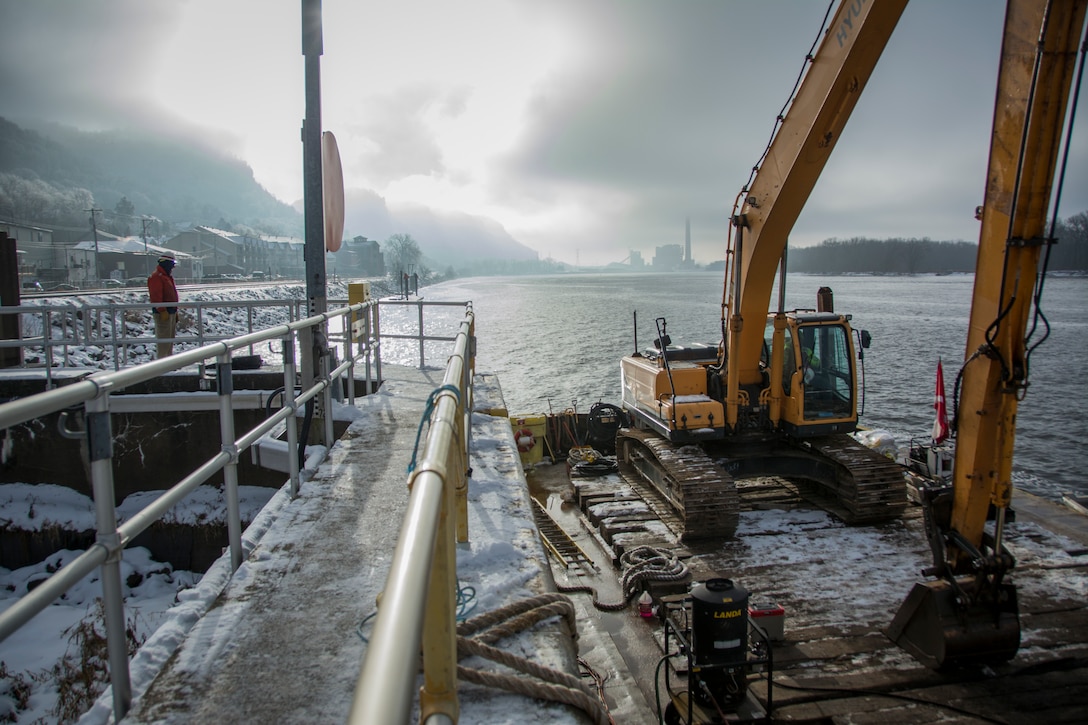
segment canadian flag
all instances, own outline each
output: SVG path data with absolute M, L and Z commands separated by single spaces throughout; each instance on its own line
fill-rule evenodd
M 950 436 L 950 428 L 948 420 L 945 398 L 945 389 L 943 375 L 943 370 L 941 360 L 938 360 L 934 406 L 936 413 L 932 434 L 932 441 L 934 445 L 939 444 Z

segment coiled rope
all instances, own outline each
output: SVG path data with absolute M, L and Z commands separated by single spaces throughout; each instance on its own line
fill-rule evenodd
M 569 593 L 585 592 L 592 595 L 594 607 L 602 611 L 619 611 L 627 607 L 634 596 L 642 589 L 641 584 L 646 581 L 679 581 L 688 575 L 688 568 L 673 555 L 664 550 L 649 546 L 640 546 L 625 552 L 621 557 L 620 562 L 624 569 L 621 579 L 622 602 L 613 603 L 603 603 L 599 601 L 596 589 L 585 585 L 569 586 L 557 586 L 560 592 Z
M 604 702 L 591 691 L 579 677 L 540 665 L 527 659 L 493 647 L 491 643 L 515 634 L 547 618 L 558 616 L 565 618 L 572 632 L 576 632 L 576 617 L 573 604 L 569 598 L 557 593 L 548 593 L 525 599 L 494 611 L 477 616 L 458 625 L 457 630 L 457 647 L 459 657 L 473 655 L 490 660 L 527 675 L 533 679 L 502 673 L 480 670 L 458 665 L 457 674 L 459 679 L 481 685 L 505 690 L 531 697 L 563 703 L 577 708 L 588 714 L 596 725 L 609 725 L 612 721 Z
M 571 476 L 586 477 L 598 476 L 617 471 L 618 465 L 615 456 L 606 456 L 591 447 L 586 446 L 576 447 L 569 449 L 567 463 Z

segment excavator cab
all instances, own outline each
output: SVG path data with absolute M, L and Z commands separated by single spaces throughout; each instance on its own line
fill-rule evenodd
M 769 391 L 772 378 L 780 378 L 782 387 L 780 427 L 797 438 L 851 432 L 857 427 L 856 367 L 852 332 L 847 317 L 829 312 L 796 311 L 786 314 L 786 325 L 783 331 L 783 361 L 780 373 L 774 372 L 772 356 L 775 315 L 769 315 L 765 331 L 764 352 L 761 364 L 764 369 Z

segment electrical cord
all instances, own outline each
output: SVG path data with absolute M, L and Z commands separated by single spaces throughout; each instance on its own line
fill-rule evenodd
M 951 704 L 910 695 L 860 688 L 829 688 L 814 686 L 795 685 L 783 682 L 775 682 L 776 686 L 794 690 L 855 695 L 875 696 L 922 704 L 951 711 L 999 725 L 1007 725 L 1007 721 L 974 712 Z M 1029 665 L 993 676 L 993 680 L 1009 677 L 1019 677 L 1039 675 L 1054 671 L 1081 669 L 1088 667 L 1088 657 L 1071 656 Z M 794 701 L 790 704 L 797 704 L 802 701 Z
M 615 440 L 616 431 L 626 423 L 626 414 L 620 407 L 609 403 L 597 402 L 591 407 L 587 419 L 587 427 L 589 440 L 601 443 L 606 443 Z
M 664 655 L 660 658 L 658 663 L 655 668 L 654 684 L 655 696 L 655 702 L 657 710 L 657 717 L 659 725 L 663 725 L 664 719 L 661 706 L 660 689 L 661 669 L 663 665 L 671 657 L 680 654 L 679 651 Z M 666 691 L 668 690 L 668 686 L 666 682 Z M 668 673 L 666 669 L 666 678 Z
M 424 411 L 417 429 L 417 433 L 411 459 L 407 469 L 409 474 L 415 470 L 420 442 L 422 436 L 423 428 L 425 423 L 429 424 L 436 404 L 436 400 L 439 394 L 446 391 L 453 393 L 460 406 L 460 391 L 455 385 L 449 384 L 445 384 L 436 389 L 431 392 L 426 402 Z
M 1056 237 L 1057 215 L 1064 188 L 1069 153 L 1083 79 L 1086 57 L 1088 53 L 1088 27 L 1086 27 L 1082 39 L 1077 75 L 1073 90 L 1069 118 L 1058 181 L 1055 190 L 1055 197 L 1043 263 L 1035 288 L 1034 303 L 1035 314 L 1031 329 L 1025 338 L 1025 343 L 1029 343 L 1025 355 L 1025 379 L 1029 376 L 1031 355 L 1049 336 L 1051 327 L 1041 308 L 1041 299 L 1049 264 L 1051 250 Z M 1041 318 L 1045 332 L 1037 342 L 1030 343 Z
M 459 579 L 457 580 L 456 611 L 455 618 L 457 622 L 465 622 L 477 605 L 475 588 L 471 586 L 462 586 Z M 377 615 L 379 610 L 375 609 L 364 617 L 356 627 L 356 634 L 363 643 L 368 644 L 369 639 L 365 632 L 366 625 Z
M 860 688 L 841 688 L 795 685 L 783 682 L 776 682 L 775 686 L 792 690 L 847 695 L 862 695 L 874 697 L 881 697 L 918 704 L 922 704 L 974 718 L 997 725 L 1008 725 L 1007 721 L 991 717 L 944 702 L 939 702 L 915 696 Z M 794 700 L 786 706 L 806 703 L 807 702 L 820 702 L 828 698 L 814 697 L 810 699 Z
M 578 477 L 593 477 L 618 471 L 618 465 L 615 456 L 606 456 L 595 449 L 583 446 L 584 447 L 572 447 L 568 453 L 567 462 L 571 476 Z
M 577 662 L 582 672 L 583 677 L 588 677 L 594 681 L 594 688 L 599 698 L 604 705 L 604 709 L 606 714 L 609 725 L 615 725 L 615 721 L 610 712 L 606 700 L 604 686 L 610 676 L 601 676 L 583 657 L 579 656 Z

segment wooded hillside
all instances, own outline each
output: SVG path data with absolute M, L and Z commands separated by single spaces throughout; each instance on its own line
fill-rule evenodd
M 121 226 L 147 214 L 171 224 L 217 224 L 220 219 L 232 225 L 244 225 L 269 234 L 301 234 L 302 215 L 257 184 L 249 165 L 189 140 L 118 131 L 91 133 L 54 125 L 40 131 L 24 129 L 0 117 L 0 214 L 16 219 L 54 224 L 85 225 L 90 204 L 103 210 L 106 227 Z M 116 233 L 130 233 L 119 228 Z
M 829 274 L 900 274 L 970 272 L 975 268 L 978 243 L 938 241 L 927 239 L 897 239 L 877 240 L 861 238 L 847 240 L 831 239 L 813 247 L 790 249 L 788 255 L 788 269 L 792 272 Z M 1048 269 L 1052 271 L 1088 271 L 1088 212 L 1083 212 L 1058 223 L 1055 234 L 1058 243 L 1051 247 Z

